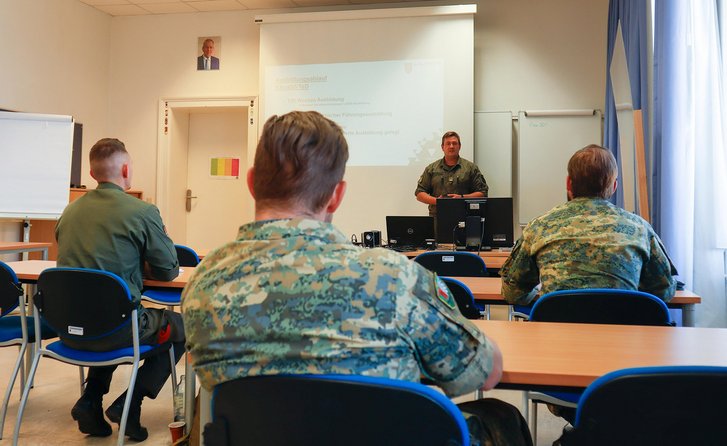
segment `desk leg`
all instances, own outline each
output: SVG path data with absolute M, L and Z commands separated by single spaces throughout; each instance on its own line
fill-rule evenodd
M 204 444 L 204 440 L 203 436 L 204 428 L 207 423 L 211 422 L 211 392 L 207 391 L 204 387 L 200 387 L 200 419 L 199 440 L 199 444 L 202 445 Z
M 685 304 L 682 308 L 682 323 L 684 327 L 695 327 L 695 304 Z
M 185 419 L 186 423 L 185 428 L 185 433 L 189 433 L 191 430 L 194 418 L 196 387 L 196 376 L 191 361 L 191 356 L 188 352 L 185 356 L 185 394 L 184 392 L 185 400 Z
M 28 324 L 31 325 L 30 318 L 35 316 L 34 315 L 33 297 L 35 292 L 36 286 L 33 282 L 28 284 L 26 284 L 27 302 L 26 316 L 28 317 Z M 38 348 L 37 341 L 33 343 L 29 343 L 25 353 L 26 359 L 26 365 L 24 368 L 24 377 L 23 381 L 27 380 L 32 364 L 36 349 Z M 31 387 L 32 389 L 32 382 Z

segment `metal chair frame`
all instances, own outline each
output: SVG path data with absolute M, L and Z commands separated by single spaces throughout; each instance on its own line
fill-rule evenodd
M 160 349 L 169 348 L 170 344 L 152 345 L 140 345 L 137 309 L 133 302 L 128 285 L 118 276 L 110 272 L 92 269 L 78 268 L 50 268 L 43 271 L 38 278 L 37 291 L 34 297 L 34 309 L 36 316 L 34 322 L 36 333 L 40 333 L 41 317 L 46 320 L 51 327 L 57 326 L 66 328 L 69 335 L 88 336 L 94 338 L 103 338 L 99 331 L 103 329 L 105 334 L 114 333 L 107 328 L 113 326 L 121 328 L 131 323 L 132 346 L 115 350 L 96 352 L 71 348 L 59 340 L 44 347 L 42 341 L 38 341 L 29 375 L 25 385 L 18 410 L 13 439 L 14 446 L 18 444 L 21 424 L 30 389 L 41 357 L 49 357 L 68 364 L 83 367 L 132 364 L 132 372 L 129 379 L 128 389 L 134 389 L 140 360 L 149 355 L 158 354 Z M 67 315 L 57 315 L 54 309 L 47 310 L 46 305 L 54 299 L 63 300 L 63 305 L 69 308 L 74 308 L 74 299 L 78 299 L 87 304 L 97 288 L 104 290 L 104 296 L 99 301 L 108 302 L 108 312 L 94 312 L 99 323 L 98 327 L 85 327 L 68 319 Z M 117 446 L 124 445 L 126 424 L 133 391 L 127 393 L 119 427 Z M 80 286 L 76 289 L 75 284 L 89 278 L 95 280 L 94 286 Z

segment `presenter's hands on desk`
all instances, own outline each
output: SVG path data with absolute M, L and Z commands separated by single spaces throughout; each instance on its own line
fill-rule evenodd
M 460 194 L 448 194 L 446 195 L 442 195 L 436 198 L 464 198 L 464 195 Z

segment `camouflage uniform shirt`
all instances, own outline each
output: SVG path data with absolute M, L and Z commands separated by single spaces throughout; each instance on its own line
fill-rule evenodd
M 501 270 L 502 280 L 502 294 L 509 303 L 527 304 L 537 295 L 565 289 L 596 288 L 611 288 L 641 290 L 668 301 L 674 296 L 676 283 L 671 274 L 671 263 L 659 238 L 649 224 L 640 217 L 615 206 L 606 200 L 587 198 L 577 198 L 554 208 L 529 223 Z M 540 283 L 543 289 L 534 289 Z
M 399 254 L 382 249 L 365 249 L 354 246 L 330 224 L 308 219 L 255 221 L 241 227 L 237 239 L 210 253 L 196 269 L 182 295 L 182 308 L 188 348 L 202 385 L 209 389 L 219 383 L 245 376 L 279 374 L 356 374 L 419 381 L 422 374 L 436 381 L 448 395 L 459 395 L 482 387 L 493 365 L 493 347 L 477 328 L 461 316 L 445 285 L 433 274 Z
M 486 198 L 488 194 L 488 186 L 484 178 L 477 165 L 461 157 L 460 157 L 457 164 L 453 166 L 449 166 L 445 163 L 444 158 L 434 162 L 426 167 L 419 180 L 415 191 L 415 195 L 421 192 L 425 192 L 434 197 L 437 197 L 449 194 L 467 194 L 475 192 L 482 192 Z M 436 215 L 436 205 L 429 205 L 429 215 Z

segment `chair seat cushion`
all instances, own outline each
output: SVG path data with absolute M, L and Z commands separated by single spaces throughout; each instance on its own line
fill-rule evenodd
M 59 355 L 76 361 L 93 362 L 99 362 L 115 360 L 124 357 L 133 357 L 133 347 L 128 347 L 115 350 L 100 352 L 96 352 L 84 350 L 80 350 L 69 347 L 59 340 L 48 345 L 47 349 Z M 160 346 L 158 345 L 140 345 L 140 358 Z
M 14 341 L 21 342 L 22 338 L 21 317 L 19 316 L 6 316 L 0 319 L 0 343 L 4 343 Z M 57 334 L 41 320 L 41 333 L 42 339 L 49 339 L 57 337 Z M 30 316 L 27 320 L 29 342 L 35 342 L 35 338 L 34 319 Z
M 142 299 L 148 300 L 153 302 L 162 304 L 167 305 L 180 305 L 181 301 L 181 290 L 164 290 L 151 289 L 145 290 L 142 294 Z

